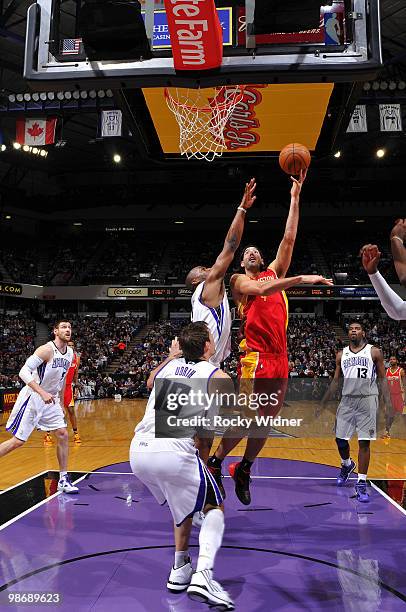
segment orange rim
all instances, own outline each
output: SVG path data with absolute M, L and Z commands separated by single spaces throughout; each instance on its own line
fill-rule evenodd
M 164 89 L 164 93 L 166 100 L 176 108 L 182 108 L 190 110 L 194 112 L 205 112 L 209 113 L 213 112 L 213 108 L 209 106 L 198 107 L 186 104 L 182 104 L 174 99 L 169 90 L 166 86 Z M 220 110 L 225 110 L 231 106 L 234 106 L 240 102 L 243 96 L 245 89 L 246 85 L 239 85 L 240 91 L 235 97 L 232 101 L 226 101 L 218 104 L 216 107 L 222 109 Z M 221 86 L 217 94 L 213 100 L 215 100 L 220 93 L 226 86 Z

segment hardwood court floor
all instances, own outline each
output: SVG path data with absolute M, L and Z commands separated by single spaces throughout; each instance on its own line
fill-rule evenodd
M 72 432 L 69 425 L 70 444 L 69 471 L 90 471 L 115 463 L 128 461 L 129 447 L 135 425 L 143 415 L 146 404 L 146 400 L 125 400 L 118 402 L 107 400 L 82 401 L 77 404 L 79 431 L 82 438 L 82 445 L 73 445 Z M 299 434 L 307 437 L 271 437 L 266 444 L 260 456 L 283 459 L 298 460 L 334 466 L 339 466 L 339 461 L 332 431 L 334 420 L 334 412 L 332 408 L 324 413 L 322 426 L 317 429 L 322 432 L 316 437 L 313 416 L 315 407 L 308 402 L 293 402 L 290 407 L 283 410 L 282 417 L 303 418 L 307 415 Z M 0 490 L 4 489 L 45 470 L 57 470 L 58 466 L 55 449 L 56 445 L 49 447 L 43 446 L 43 432 L 34 432 L 28 442 L 21 448 L 0 459 Z M 392 438 L 389 442 L 378 440 L 371 444 L 371 464 L 369 474 L 370 478 L 406 478 L 406 416 L 399 416 L 393 427 Z M 4 427 L 7 414 L 1 416 L 0 442 L 10 437 Z M 233 455 L 242 456 L 246 444 L 242 442 L 234 451 Z M 357 454 L 357 442 L 355 438 L 351 443 L 352 455 L 356 460 Z M 282 432 L 298 435 L 297 431 L 283 427 L 277 427 Z

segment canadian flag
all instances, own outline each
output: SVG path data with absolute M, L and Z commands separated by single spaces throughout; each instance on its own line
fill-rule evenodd
M 55 141 L 56 118 L 28 118 L 16 120 L 16 141 L 22 145 L 41 146 L 51 144 Z

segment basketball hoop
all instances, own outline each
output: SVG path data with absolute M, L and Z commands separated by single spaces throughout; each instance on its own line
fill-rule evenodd
M 164 89 L 167 106 L 175 116 L 178 123 L 180 132 L 179 145 L 180 153 L 190 159 L 203 159 L 207 161 L 213 161 L 216 157 L 220 157 L 226 149 L 224 134 L 225 127 L 236 106 L 242 99 L 245 87 L 244 85 L 216 87 L 214 91 L 215 95 L 211 98 L 207 98 L 207 93 L 199 89 Z

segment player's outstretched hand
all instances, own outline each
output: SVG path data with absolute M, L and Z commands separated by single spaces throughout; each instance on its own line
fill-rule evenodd
M 362 247 L 360 253 L 362 260 L 362 264 L 365 270 L 369 274 L 373 274 L 377 272 L 381 254 L 377 246 L 378 245 L 367 244 Z
M 256 187 L 256 182 L 254 178 L 252 178 L 249 183 L 246 183 L 243 197 L 240 206 L 247 210 L 253 205 L 257 197 L 254 195 Z
M 303 184 L 306 178 L 307 174 L 307 168 L 305 169 L 300 171 L 299 177 L 298 179 L 293 176 L 290 177 L 292 181 L 291 194 L 292 197 L 299 197 L 301 190 Z
M 301 278 L 301 283 L 304 284 L 312 284 L 333 285 L 333 283 L 332 279 L 328 279 L 320 275 L 312 274 L 314 275 L 302 275 Z
M 390 237 L 391 239 L 395 237 L 399 238 L 400 239 L 404 242 L 406 238 L 406 219 L 397 219 L 393 228 L 391 232 Z
M 178 339 L 176 336 L 174 340 L 172 340 L 171 346 L 169 352 L 169 356 L 171 359 L 175 359 L 182 356 L 182 352 L 180 348 Z

